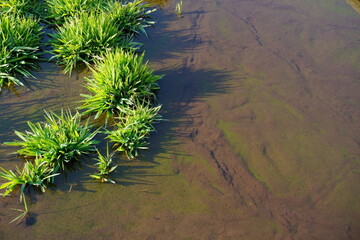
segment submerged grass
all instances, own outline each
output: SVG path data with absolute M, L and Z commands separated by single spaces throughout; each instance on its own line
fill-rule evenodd
M 24 17 L 16 15 L 9 15 L 5 14 L 0 16 L 0 87 L 8 87 L 12 84 L 19 85 L 23 85 L 20 79 L 32 76 L 30 71 L 38 68 L 37 62 L 39 59 L 39 48 L 42 32 L 38 21 L 31 17 Z
M 64 71 L 70 73 L 76 68 L 79 63 L 90 65 L 102 53 L 106 51 L 117 47 L 130 50 L 131 49 L 136 49 L 136 44 L 133 43 L 130 38 L 122 36 L 116 25 L 112 23 L 111 19 L 107 13 L 95 14 L 97 13 L 81 13 L 77 16 L 79 17 L 67 19 L 63 26 L 59 26 L 57 33 L 51 35 L 53 39 L 51 41 L 53 48 L 52 52 L 57 59 L 58 63 L 65 66 Z
M 104 113 L 108 116 L 116 115 L 122 112 L 122 109 L 132 108 L 136 106 L 137 103 L 147 103 L 152 102 L 155 98 L 155 94 L 159 87 L 157 82 L 162 76 L 153 74 L 153 70 L 151 70 L 143 60 L 144 54 L 140 55 L 130 52 L 126 52 L 120 49 L 115 49 L 104 54 L 100 60 L 96 60 L 96 68 L 92 69 L 93 75 L 92 79 L 87 79 L 87 85 L 85 86 L 93 95 L 81 94 L 85 97 L 84 104 L 79 108 L 86 109 L 84 114 L 92 113 L 96 113 L 95 118 L 97 118 Z
M 23 147 L 17 151 L 21 155 L 33 157 L 40 157 L 49 162 L 49 166 L 53 168 L 55 173 L 60 168 L 65 170 L 65 164 L 75 161 L 79 161 L 82 154 L 87 154 L 95 151 L 94 144 L 97 143 L 93 139 L 97 132 L 90 131 L 91 127 L 87 122 L 83 124 L 81 122 L 81 117 L 79 113 L 73 114 L 69 111 L 66 112 L 62 111 L 59 115 L 52 112 L 46 112 L 45 118 L 45 122 L 32 123 L 28 122 L 31 131 L 26 131 L 22 133 L 15 130 L 15 134 L 22 140 L 20 141 L 7 143 L 5 144 Z
M 109 140 L 115 143 L 116 151 L 123 152 L 126 154 L 129 159 L 139 156 L 137 151 L 147 149 L 148 142 L 147 141 L 151 132 L 155 131 L 153 123 L 160 121 L 162 117 L 158 113 L 161 107 L 162 106 L 152 107 L 140 105 L 133 109 L 126 109 L 121 110 L 125 113 L 125 117 L 120 118 L 116 126 L 117 129 L 112 131 L 107 131 Z

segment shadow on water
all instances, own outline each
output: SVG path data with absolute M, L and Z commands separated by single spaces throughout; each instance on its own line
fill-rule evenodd
M 154 174 L 150 171 L 164 161 L 169 161 L 168 154 L 185 155 L 176 151 L 173 147 L 177 140 L 188 136 L 188 134 L 177 130 L 179 126 L 189 123 L 186 119 L 187 113 L 192 107 L 192 102 L 197 101 L 212 95 L 227 92 L 228 88 L 226 81 L 229 80 L 230 72 L 226 71 L 209 69 L 194 69 L 184 55 L 196 52 L 196 47 L 202 43 L 190 33 L 190 29 L 180 30 L 169 30 L 167 25 L 172 21 L 179 21 L 174 13 L 164 13 L 157 11 L 154 18 L 158 20 L 157 27 L 149 30 L 150 39 L 141 40 L 145 45 L 146 59 L 157 62 L 175 61 L 174 65 L 169 67 L 169 64 L 156 72 L 158 74 L 165 74 L 165 76 L 159 83 L 161 89 L 158 96 L 159 103 L 163 105 L 161 114 L 165 120 L 155 126 L 157 130 L 151 137 L 148 151 L 142 151 L 138 161 L 124 161 L 124 156 L 116 155 L 114 161 L 118 166 L 115 172 L 111 177 L 119 185 L 125 187 L 133 185 L 142 185 L 146 186 L 155 185 L 150 177 L 165 177 L 177 174 L 177 172 L 165 174 Z M 14 141 L 13 130 L 23 131 L 28 129 L 26 121 L 34 122 L 43 120 L 43 109 L 58 109 L 62 95 L 56 92 L 56 88 L 62 88 L 64 83 L 59 84 L 57 80 L 67 78 L 53 63 L 43 63 L 42 68 L 45 72 L 40 72 L 36 75 L 37 79 L 28 81 L 33 90 L 21 91 L 19 97 L 11 93 L 1 96 L 2 100 L 0 104 L 0 142 Z M 88 159 L 79 170 L 62 177 L 56 177 L 56 188 L 50 191 L 62 194 L 73 191 L 86 192 L 96 192 L 96 185 L 103 184 L 91 179 L 89 175 L 97 171 L 91 166 L 95 161 Z M 36 225 L 36 216 L 41 215 L 73 210 L 95 204 L 91 201 L 75 207 L 58 210 L 40 211 L 31 215 L 28 225 Z M 100 145 L 100 152 L 105 152 L 105 140 Z M 35 195 L 31 196 L 33 202 L 42 200 Z M 153 194 L 159 194 L 156 192 L 146 192 Z M 190 14 L 200 14 L 195 12 Z

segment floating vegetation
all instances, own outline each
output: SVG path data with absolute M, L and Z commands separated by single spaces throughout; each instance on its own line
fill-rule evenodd
M 120 49 L 116 49 L 112 51 L 109 51 L 101 57 L 101 60 L 96 60 L 96 67 L 92 69 L 93 77 L 87 79 L 87 85 L 85 86 L 93 95 L 83 94 L 81 95 L 86 98 L 84 103 L 80 108 L 85 110 L 84 114 L 92 113 L 96 113 L 95 118 L 97 118 L 104 113 L 109 117 L 121 113 L 122 109 L 133 108 L 138 103 L 142 104 L 152 102 L 155 98 L 155 94 L 159 87 L 157 81 L 163 77 L 160 75 L 155 75 L 151 69 L 147 66 L 147 62 L 143 62 L 144 54 L 138 55 L 132 52 L 126 52 Z
M 45 112 L 45 122 L 32 123 L 28 122 L 31 131 L 26 131 L 22 133 L 15 130 L 15 134 L 22 140 L 20 141 L 5 143 L 8 145 L 19 146 L 23 147 L 17 151 L 20 154 L 26 156 L 43 158 L 45 161 L 49 162 L 49 166 L 53 168 L 55 173 L 60 168 L 65 170 L 65 164 L 75 161 L 79 161 L 82 154 L 88 154 L 96 150 L 93 145 L 97 143 L 93 139 L 97 132 L 96 131 L 92 132 L 91 127 L 86 121 L 83 125 L 81 122 L 81 117 L 79 113 L 73 114 L 69 111 L 62 111 L 59 115 L 52 112 Z
M 97 163 L 95 163 L 95 165 L 98 169 L 98 173 L 89 176 L 92 177 L 92 178 L 101 180 L 101 182 L 110 182 L 115 184 L 115 181 L 110 178 L 109 176 L 117 167 L 117 165 L 113 166 L 112 165 L 112 158 L 113 154 L 109 154 L 109 150 L 107 147 L 107 151 L 106 156 L 103 156 L 97 149 L 98 158 L 96 159 Z
M 110 140 L 115 143 L 116 150 L 120 152 L 125 152 L 128 158 L 131 159 L 138 156 L 138 150 L 142 150 L 147 149 L 148 142 L 147 141 L 151 132 L 155 131 L 155 128 L 153 127 L 153 123 L 160 121 L 162 117 L 158 113 L 161 107 L 159 106 L 152 108 L 148 106 L 143 106 L 141 105 L 133 109 L 122 110 L 125 115 L 125 117 L 120 118 L 115 130 L 107 132 Z
M 39 59 L 39 47 L 42 33 L 38 21 L 31 17 L 24 17 L 16 15 L 8 15 L 0 15 L 0 91 L 2 87 L 8 87 L 13 84 L 18 85 L 24 85 L 20 79 L 32 76 L 30 71 L 38 68 L 37 62 Z

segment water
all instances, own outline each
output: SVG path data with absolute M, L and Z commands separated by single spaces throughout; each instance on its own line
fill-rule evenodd
M 360 67 L 360 15 L 343 0 L 298 1 L 282 0 L 273 1 L 267 0 L 189 0 L 184 2 L 183 18 L 177 18 L 174 9 L 176 2 L 171 2 L 155 14 L 158 24 L 149 31 L 150 38 L 139 40 L 145 44 L 146 55 L 157 72 L 167 74 L 160 84 L 159 102 L 163 105 L 163 117 L 169 120 L 156 126 L 158 131 L 151 138 L 150 151 L 144 152 L 139 161 L 126 163 L 121 156 L 116 156 L 119 163 L 115 177 L 118 184 L 98 184 L 88 177 L 94 170 L 84 164 L 83 169 L 58 180 L 57 187 L 41 195 L 35 195 L 30 207 L 31 219 L 16 226 L 7 224 L 17 213 L 9 209 L 19 207 L 17 196 L 0 200 L 0 239 L 18 239 L 26 236 L 32 239 L 66 238 L 75 239 L 358 239 L 360 216 L 359 164 L 360 160 L 360 89 L 359 85 Z M 57 110 L 63 107 L 77 107 L 85 73 L 70 77 L 62 75 L 56 66 L 44 64 L 44 73 L 40 73 L 37 80 L 31 81 L 32 90 L 19 89 L 19 97 L 10 93 L 1 95 L 0 142 L 11 141 L 15 138 L 13 130 L 25 130 L 27 120 L 37 121 L 42 118 L 42 108 Z M 9 169 L 22 162 L 6 154 L 15 150 L 1 146 L 0 165 Z

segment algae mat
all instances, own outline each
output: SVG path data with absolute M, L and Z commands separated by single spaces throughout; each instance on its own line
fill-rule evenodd
M 360 15 L 343 0 L 276 0 L 189 0 L 184 2 L 184 18 L 177 18 L 174 9 L 176 2 L 171 2 L 155 14 L 158 24 L 149 33 L 151 38 L 139 40 L 145 43 L 146 56 L 158 71 L 167 75 L 160 83 L 159 101 L 163 104 L 163 117 L 169 120 L 156 126 L 158 131 L 151 139 L 150 151 L 144 152 L 139 161 L 129 163 L 121 162 L 115 177 L 119 184 L 98 184 L 87 176 L 94 171 L 85 165 L 82 170 L 59 179 L 56 188 L 34 198 L 31 204 L 32 214 L 28 221 L 16 226 L 7 223 L 17 214 L 8 209 L 19 205 L 17 197 L 0 199 L 0 239 L 13 239 L 27 238 L 36 239 L 250 239 L 358 239 L 360 235 L 359 175 L 360 151 L 360 81 Z M 20 97 L 10 94 L 1 96 L 0 142 L 14 139 L 13 129 L 26 129 L 26 120 L 41 119 L 41 108 L 57 109 L 69 105 L 74 106 L 82 89 L 84 73 L 70 78 L 62 76 L 53 65 L 45 66 L 47 74 L 39 77 L 39 82 L 33 90 L 20 93 Z M 17 161 L 15 156 L 6 155 L 14 150 L 1 147 L 0 165 L 9 168 Z

